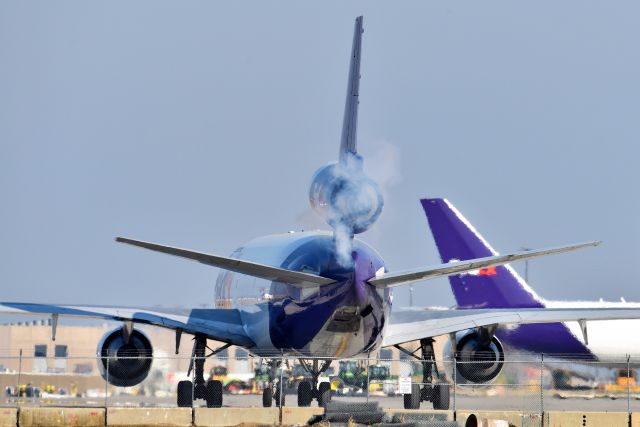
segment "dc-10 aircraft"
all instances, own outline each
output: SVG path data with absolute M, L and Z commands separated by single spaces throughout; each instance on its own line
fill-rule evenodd
M 195 336 L 192 357 L 194 381 L 180 381 L 177 388 L 178 406 L 192 406 L 194 398 L 206 400 L 207 407 L 222 406 L 222 384 L 218 381 L 204 381 L 204 359 L 231 345 L 239 346 L 271 363 L 272 378 L 262 397 L 265 407 L 282 400 L 281 386 L 273 374 L 281 357 L 297 358 L 311 375 L 311 381 L 301 381 L 298 390 L 298 406 L 309 406 L 314 398 L 321 406 L 332 397 L 328 382 L 317 383 L 319 376 L 334 358 L 347 358 L 375 351 L 382 347 L 395 346 L 422 361 L 423 382 L 412 386 L 412 391 L 404 396 L 405 408 L 418 408 L 421 401 L 432 401 L 435 408 L 449 408 L 449 385 L 435 383 L 432 337 L 469 330 L 474 331 L 460 357 L 476 362 L 479 369 L 487 364 L 485 350 L 491 342 L 497 325 L 640 318 L 640 309 L 621 309 L 479 308 L 460 310 L 420 309 L 392 309 L 391 288 L 437 277 L 460 274 L 513 262 L 598 245 L 593 242 L 500 255 L 495 255 L 396 272 L 389 271 L 378 252 L 354 236 L 371 228 L 383 210 L 383 198 L 378 185 L 364 174 L 363 159 L 357 152 L 356 140 L 363 19 L 359 16 L 355 22 L 341 140 L 338 161 L 320 168 L 314 175 L 309 192 L 310 205 L 325 219 L 331 230 L 281 234 L 257 238 L 245 244 L 227 257 L 119 237 L 116 241 L 192 260 L 222 269 L 216 284 L 215 308 L 183 311 L 137 308 L 0 302 L 0 313 L 51 314 L 53 339 L 59 316 L 83 316 L 121 321 L 123 325 L 106 334 L 98 345 L 99 366 L 105 379 L 116 386 L 132 386 L 144 380 L 151 367 L 152 344 L 134 324 L 149 324 L 176 330 L 176 353 L 183 333 Z M 225 343 L 222 347 L 207 352 L 208 339 Z M 421 342 L 417 351 L 408 351 L 406 344 L 415 341 Z
M 542 354 L 553 360 L 591 361 L 611 359 L 622 354 L 635 354 L 640 346 L 640 336 L 629 332 L 640 328 L 640 320 L 635 319 L 590 322 L 588 330 L 585 322 L 507 325 L 498 327 L 489 350 L 497 355 L 504 352 L 503 345 L 507 350 Z M 592 309 L 596 308 L 640 308 L 640 304 L 636 302 L 549 301 L 542 298 L 509 265 L 505 265 L 449 276 L 450 286 L 459 309 L 488 308 L 502 308 L 506 309 L 551 307 Z M 422 199 L 421 203 L 428 220 L 431 231 L 442 261 L 449 262 L 498 255 L 496 251 L 460 211 L 447 199 Z M 492 366 L 487 365 L 484 373 L 458 370 L 458 374 L 473 382 L 487 382 L 500 373 L 500 365 L 496 363 Z M 465 347 L 474 330 L 456 332 L 454 338 L 444 350 L 446 357 L 456 352 L 469 354 Z M 502 359 L 494 356 L 493 361 Z M 465 363 L 457 365 L 465 368 Z

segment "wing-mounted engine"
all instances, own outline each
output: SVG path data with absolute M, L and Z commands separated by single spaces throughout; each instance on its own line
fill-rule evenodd
M 454 343 L 449 343 L 447 351 L 453 351 L 452 346 L 455 345 L 455 353 L 457 374 L 466 380 L 473 383 L 486 383 L 495 379 L 502 370 L 504 362 L 504 351 L 501 342 L 493 335 L 493 331 L 488 331 L 486 327 L 478 330 L 466 331 L 460 334 Z
M 146 378 L 151 368 L 153 351 L 150 341 L 145 334 L 138 330 L 132 328 L 129 333 L 124 325 L 115 329 L 104 335 L 97 349 L 100 360 L 98 364 L 101 375 L 109 384 L 122 387 L 130 387 L 138 384 Z

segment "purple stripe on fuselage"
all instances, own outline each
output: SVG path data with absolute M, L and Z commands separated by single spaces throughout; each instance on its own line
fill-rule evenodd
M 498 266 L 494 268 L 482 269 L 473 273 L 449 276 L 449 280 L 458 308 L 544 308 L 544 303 L 511 269 L 504 266 Z M 455 260 L 466 260 L 490 256 L 497 254 L 464 217 L 445 199 L 422 199 L 421 203 L 425 212 L 443 264 Z M 507 346 L 517 350 L 551 354 L 574 354 L 592 358 L 591 353 L 570 331 L 563 323 L 551 323 L 549 324 L 529 324 L 508 328 L 501 328 L 497 333 L 498 338 Z

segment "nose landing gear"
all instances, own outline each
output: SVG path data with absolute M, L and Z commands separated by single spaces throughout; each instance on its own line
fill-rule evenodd
M 319 376 L 329 368 L 331 361 L 329 360 L 324 360 L 322 366 L 319 366 L 319 359 L 313 359 L 310 364 L 306 359 L 299 359 L 300 363 L 309 374 L 311 374 L 311 381 L 305 380 L 299 383 L 297 393 L 299 407 L 306 407 L 310 406 L 313 399 L 316 399 L 319 407 L 325 406 L 331 399 L 331 388 L 329 382 L 324 381 L 318 384 Z
M 269 361 L 269 379 L 267 387 L 264 388 L 262 398 L 263 407 L 271 407 L 273 403 L 277 406 L 285 406 L 285 396 L 281 382 L 279 377 L 276 382 L 276 375 L 278 367 L 281 367 L 282 362 L 276 359 Z

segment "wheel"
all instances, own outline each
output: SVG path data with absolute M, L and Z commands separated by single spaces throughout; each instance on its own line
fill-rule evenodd
M 331 386 L 329 382 L 321 382 L 319 385 L 318 407 L 324 407 L 331 399 Z
M 273 403 L 273 390 L 271 386 L 269 386 L 263 390 L 262 399 L 263 403 L 263 407 L 271 407 Z
M 222 406 L 223 394 L 223 390 L 222 383 L 217 380 L 207 381 L 206 387 L 205 398 L 207 407 L 212 408 L 218 408 Z
M 448 410 L 450 405 L 450 388 L 449 384 L 438 384 L 434 386 L 433 397 L 433 408 L 436 409 Z
M 421 396 L 420 384 L 411 384 L 411 394 L 404 394 L 404 409 L 419 409 L 420 406 Z
M 277 386 L 275 391 L 274 396 L 275 405 L 280 407 L 281 406 L 285 406 L 285 398 L 286 394 L 282 393 L 282 388 L 281 386 Z
M 193 401 L 193 386 L 191 381 L 186 380 L 178 382 L 177 391 L 177 407 L 192 407 Z
M 306 407 L 310 406 L 312 399 L 312 389 L 310 381 L 303 381 L 299 383 L 297 392 L 298 398 L 298 407 Z

